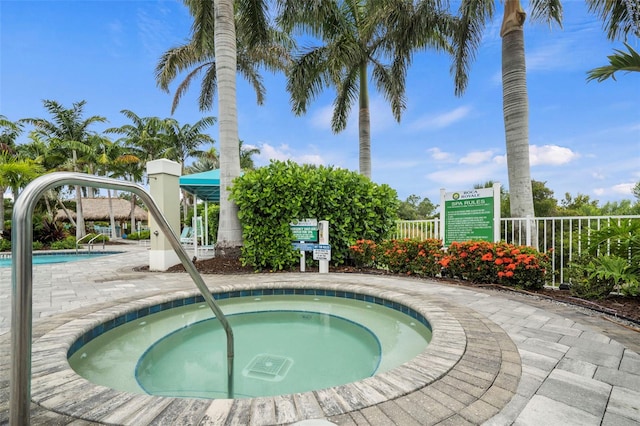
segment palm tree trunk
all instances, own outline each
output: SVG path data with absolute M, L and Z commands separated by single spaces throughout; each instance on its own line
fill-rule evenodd
M 218 104 L 220 143 L 220 218 L 216 249 L 216 255 L 234 257 L 239 256 L 239 249 L 242 244 L 242 230 L 238 215 L 238 207 L 229 197 L 232 180 L 240 175 L 239 144 L 237 117 L 236 86 L 236 39 L 234 15 L 234 0 L 214 0 L 215 14 L 215 30 L 214 38 L 216 65 L 216 70 L 218 81 Z
M 359 90 L 360 88 L 359 97 L 359 170 L 361 174 L 371 179 L 371 149 L 370 126 L 370 115 L 368 90 L 367 69 L 366 63 L 360 66 Z
M 77 228 L 76 223 L 73 218 L 72 216 L 64 204 L 58 199 L 56 199 L 57 204 L 60 206 L 65 213 L 70 222 L 70 223 L 72 226 Z
M 129 233 L 130 234 L 136 232 L 136 220 L 135 215 L 136 199 L 136 195 L 132 193 L 131 196 L 131 210 L 130 215 L 131 229 Z
M 112 201 L 111 190 L 107 188 L 108 199 L 109 211 L 111 235 L 110 236 L 111 239 L 115 239 L 117 237 L 117 233 L 115 219 L 113 210 Z
M 521 218 L 534 216 L 533 198 L 531 182 L 529 150 L 528 96 L 527 92 L 524 35 L 523 26 L 525 19 L 525 14 L 520 5 L 519 0 L 508 0 L 505 4 L 505 12 L 501 29 L 502 43 L 503 110 L 505 127 L 506 151 L 510 198 L 510 212 L 512 217 Z M 537 240 L 537 233 L 530 239 L 534 245 Z
M 2 192 L 0 196 L 0 236 L 2 235 L 2 231 L 6 230 L 5 229 L 4 222 L 5 224 L 5 209 L 4 202 L 5 198 L 4 197 L 4 192 L 5 194 L 7 188 L 5 187 L 1 187 L 0 190 Z

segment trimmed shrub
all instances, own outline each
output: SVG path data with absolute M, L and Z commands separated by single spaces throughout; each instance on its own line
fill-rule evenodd
M 239 207 L 239 216 L 243 229 L 244 244 L 242 250 L 242 263 L 261 269 L 281 270 L 290 268 L 299 262 L 299 255 L 292 247 L 293 235 L 288 224 L 297 219 L 312 218 L 329 221 L 330 242 L 332 249 L 332 264 L 343 264 L 349 256 L 349 246 L 359 239 L 381 241 L 394 229 L 398 202 L 396 192 L 387 185 L 378 185 L 356 172 L 330 167 L 297 164 L 290 161 L 286 162 L 273 161 L 270 165 L 248 172 L 235 180 L 232 189 L 232 197 Z

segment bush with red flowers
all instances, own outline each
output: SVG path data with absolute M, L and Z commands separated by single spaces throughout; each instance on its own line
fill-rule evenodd
M 493 243 L 482 241 L 469 241 L 451 244 L 446 255 L 440 262 L 443 267 L 443 275 L 465 279 L 478 283 L 496 283 L 523 288 L 538 289 L 544 287 L 546 271 L 549 267 L 549 256 L 527 246 L 517 246 L 503 242 Z
M 378 245 L 369 240 L 358 240 L 350 249 L 352 258 L 358 267 L 374 267 L 387 270 L 390 272 L 433 277 L 440 273 L 442 268 L 439 262 L 443 255 L 441 241 L 436 239 L 418 240 L 414 239 L 384 240 Z
M 517 246 L 503 242 L 493 243 L 482 241 L 455 242 L 448 247 L 447 252 L 443 251 L 442 241 L 437 239 L 418 240 L 412 239 L 386 240 L 379 244 L 369 240 L 360 240 L 350 247 L 351 256 L 357 266 L 385 269 L 390 272 L 431 277 L 438 276 L 454 277 L 471 281 L 475 283 L 495 283 L 527 289 L 539 289 L 544 286 L 546 273 L 549 267 L 549 256 L 528 246 Z

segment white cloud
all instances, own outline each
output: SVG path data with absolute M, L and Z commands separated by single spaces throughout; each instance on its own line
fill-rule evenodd
M 459 162 L 461 164 L 467 164 L 474 165 L 486 162 L 491 160 L 493 155 L 493 151 L 489 150 L 490 151 L 474 151 L 469 153 L 460 159 Z
M 614 195 L 618 195 L 627 196 L 626 198 L 633 194 L 633 187 L 636 185 L 633 183 L 622 183 L 606 188 L 601 187 L 593 189 L 593 193 L 598 196 Z
M 408 126 L 413 130 L 437 129 L 447 127 L 463 119 L 468 116 L 472 109 L 468 106 L 461 106 L 450 111 L 435 115 L 432 114 L 426 115 L 416 120 Z
M 633 189 L 635 185 L 635 183 L 621 183 L 623 184 L 618 184 L 611 187 L 611 191 L 617 194 L 628 195 L 634 194 L 633 193 Z
M 424 177 L 434 182 L 440 187 L 447 187 L 453 189 L 458 189 L 471 188 L 474 184 L 483 183 L 489 180 L 498 181 L 502 181 L 506 170 L 500 165 L 495 162 L 491 162 L 480 166 L 468 167 L 461 168 L 460 166 L 441 170 L 428 174 Z
M 262 153 L 257 157 L 265 163 L 265 164 L 272 160 L 284 161 L 291 160 L 300 164 L 312 164 L 317 165 L 326 164 L 321 155 L 305 153 L 302 154 L 294 152 L 288 144 L 282 144 L 276 147 L 267 143 L 263 143 L 258 147 Z
M 594 179 L 601 180 L 605 179 L 606 177 L 605 175 L 599 172 L 595 171 L 591 173 L 591 174 Z
M 543 165 L 560 165 L 568 163 L 577 158 L 579 155 L 568 148 L 555 145 L 542 145 L 544 146 L 530 145 L 530 166 Z
M 427 151 L 431 156 L 434 160 L 441 161 L 451 161 L 453 157 L 451 153 L 445 152 L 440 149 L 440 148 L 435 147 L 427 150 Z

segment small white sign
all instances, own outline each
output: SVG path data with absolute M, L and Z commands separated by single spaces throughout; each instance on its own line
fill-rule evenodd
M 316 260 L 325 260 L 330 261 L 331 259 L 331 250 L 329 249 L 314 249 L 313 252 L 313 259 Z

